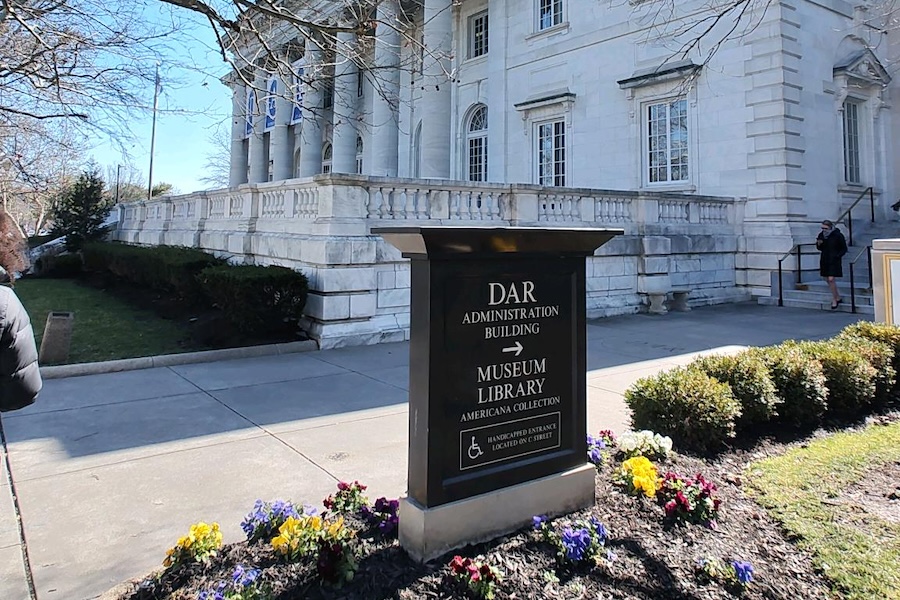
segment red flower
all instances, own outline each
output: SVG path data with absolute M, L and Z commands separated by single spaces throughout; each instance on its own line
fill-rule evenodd
M 669 500 L 665 505 L 665 512 L 667 517 L 671 517 L 676 512 L 677 508 L 676 501 L 674 500 Z
M 337 484 L 338 489 L 342 491 L 346 491 L 350 489 L 350 485 L 345 482 L 341 481 Z
M 465 566 L 463 558 L 458 555 L 454 556 L 449 565 L 454 574 L 460 575 L 465 573 Z
M 330 510 L 334 507 L 334 500 L 332 496 L 330 496 L 323 500 L 323 504 L 326 508 Z
M 466 566 L 470 580 L 474 582 L 479 581 L 480 575 L 478 566 L 470 562 Z

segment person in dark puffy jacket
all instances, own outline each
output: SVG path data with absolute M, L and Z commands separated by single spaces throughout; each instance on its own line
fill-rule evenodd
M 0 285 L 0 413 L 26 407 L 34 402 L 43 387 L 38 364 L 38 354 L 29 317 L 24 307 L 12 289 L 4 285 Z M 6 275 L 4 269 L 2 275 Z

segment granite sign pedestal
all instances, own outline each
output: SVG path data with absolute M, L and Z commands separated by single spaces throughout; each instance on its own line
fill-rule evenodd
M 372 229 L 411 260 L 410 425 L 408 491 L 401 503 L 399 541 L 415 560 L 427 561 L 461 545 L 487 540 L 525 525 L 534 514 L 562 514 L 590 505 L 594 499 L 594 467 L 586 462 L 585 257 L 623 231 L 606 229 L 412 227 Z

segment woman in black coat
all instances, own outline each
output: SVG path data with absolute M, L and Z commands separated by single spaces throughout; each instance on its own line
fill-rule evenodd
M 816 239 L 816 246 L 820 253 L 820 274 L 827 282 L 833 298 L 831 306 L 832 310 L 836 309 L 842 301 L 835 282 L 835 277 L 842 277 L 842 257 L 847 253 L 848 249 L 844 236 L 830 220 L 824 220 L 821 226 L 821 230 Z
M 28 315 L 15 293 L 8 287 L 0 284 L 0 412 L 20 409 L 33 403 L 43 387 L 38 365 L 38 355 L 32 329 Z

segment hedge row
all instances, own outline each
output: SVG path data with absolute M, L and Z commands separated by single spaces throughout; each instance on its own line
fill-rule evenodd
M 639 380 L 626 392 L 625 399 L 633 413 L 633 426 L 637 429 L 647 429 L 671 436 L 682 447 L 699 451 L 715 450 L 740 433 L 751 433 L 771 424 L 803 432 L 815 427 L 825 419 L 855 419 L 877 409 L 900 394 L 900 382 L 897 375 L 900 364 L 900 327 L 861 321 L 849 326 L 832 340 L 809 342 L 789 341 L 776 346 L 749 349 L 735 355 L 702 357 L 685 366 Z
M 220 308 L 228 319 L 240 330 L 246 333 L 270 333 L 294 326 L 302 315 L 308 292 L 307 276 L 288 268 L 273 266 L 232 266 L 208 253 L 196 249 L 170 246 L 141 247 L 118 243 L 97 242 L 85 244 L 82 251 L 85 268 L 95 272 L 110 272 L 120 278 L 137 285 L 173 294 L 184 302 L 193 306 L 214 306 Z

